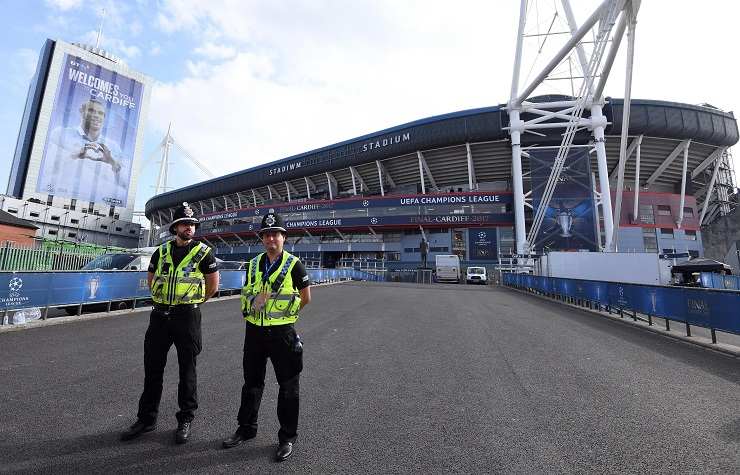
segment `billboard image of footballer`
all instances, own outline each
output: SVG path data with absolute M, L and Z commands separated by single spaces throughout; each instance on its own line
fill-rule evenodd
M 137 128 L 140 118 L 140 107 L 144 86 L 137 81 L 72 55 L 65 54 L 62 70 L 56 93 L 36 189 L 37 192 L 92 202 L 104 202 L 112 206 L 126 206 L 133 165 Z

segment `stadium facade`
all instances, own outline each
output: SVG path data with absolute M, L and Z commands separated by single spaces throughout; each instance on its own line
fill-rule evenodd
M 47 40 L 42 49 L 35 74 L 30 85 L 19 133 L 6 195 L 0 198 L 2 210 L 38 225 L 37 237 L 68 242 L 133 247 L 139 245 L 141 226 L 133 222 L 134 207 L 143 140 L 144 128 L 152 81 L 146 76 L 129 68 L 120 59 L 101 49 L 57 40 Z
M 452 113 L 423 119 L 158 195 L 147 201 L 145 213 L 152 224 L 152 244 L 169 238 L 168 227 L 174 209 L 186 200 L 200 212 L 203 222 L 198 231 L 199 238 L 215 247 L 220 258 L 230 260 L 245 259 L 262 250 L 256 234 L 261 216 L 271 208 L 285 215 L 290 232 L 287 248 L 314 266 L 334 267 L 352 261 L 367 267 L 399 268 L 414 267 L 420 262 L 419 245 L 422 236 L 429 240 L 431 261 L 435 254 L 458 254 L 466 264 L 496 265 L 502 258 L 516 253 L 514 219 L 511 140 L 507 129 L 509 118 L 504 105 Z M 734 115 L 710 106 L 698 106 L 661 101 L 632 99 L 629 127 L 630 155 L 626 169 L 622 211 L 619 221 L 618 245 L 619 251 L 702 254 L 701 216 L 706 224 L 716 215 L 729 213 L 736 196 L 728 147 L 738 142 L 738 129 Z M 533 246 L 536 253 L 550 250 L 595 251 L 603 249 L 603 221 L 594 197 L 600 192 L 591 131 L 582 129 L 576 136 L 573 158 L 556 193 L 541 238 Z M 522 135 L 522 147 L 538 144 L 540 152 L 523 160 L 527 224 L 537 203 L 537 192 L 553 158 L 540 147 L 560 145 L 560 133 L 543 127 L 542 133 Z M 602 110 L 608 122 L 604 135 L 611 183 L 616 180 L 623 100 L 608 98 Z M 709 195 L 723 198 L 704 203 L 711 186 L 724 191 Z M 564 99 L 550 96 L 534 99 L 545 101 Z

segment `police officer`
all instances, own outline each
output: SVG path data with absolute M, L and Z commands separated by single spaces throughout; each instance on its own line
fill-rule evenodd
M 174 439 L 179 445 L 187 442 L 190 435 L 191 423 L 198 405 L 197 395 L 196 358 L 201 350 L 201 319 L 200 306 L 217 291 L 219 282 L 217 263 L 209 246 L 193 240 L 196 227 L 199 223 L 188 203 L 184 202 L 176 211 L 169 230 L 176 238 L 163 244 L 153 253 L 148 270 L 148 281 L 154 304 L 144 342 L 144 368 L 145 372 L 144 389 L 139 401 L 137 420 L 120 438 L 128 441 L 155 429 L 162 390 L 163 375 L 169 349 L 174 342 L 177 352 L 179 370 L 177 426 Z
M 237 419 L 239 426 L 234 434 L 223 441 L 224 448 L 232 448 L 256 436 L 258 413 L 263 392 L 267 357 L 271 360 L 279 386 L 277 412 L 280 428 L 278 435 L 279 444 L 275 454 L 276 461 L 282 461 L 291 456 L 296 437 L 299 411 L 299 378 L 302 367 L 302 343 L 294 328 L 300 310 L 310 302 L 310 280 L 303 265 L 298 258 L 283 250 L 287 233 L 282 216 L 271 211 L 263 217 L 259 234 L 266 251 L 251 259 L 241 297 L 241 309 L 246 321 L 243 360 L 244 383 L 241 394 L 241 403 Z

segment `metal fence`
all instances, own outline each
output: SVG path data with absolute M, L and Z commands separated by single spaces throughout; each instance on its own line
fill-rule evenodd
M 5 242 L 0 249 L 0 271 L 41 271 L 64 270 L 77 270 L 95 258 L 113 249 L 105 248 L 48 242 L 39 242 L 33 245 L 25 246 L 10 242 Z

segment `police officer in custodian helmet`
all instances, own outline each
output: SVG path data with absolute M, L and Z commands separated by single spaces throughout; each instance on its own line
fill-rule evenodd
M 163 382 L 163 375 L 170 347 L 174 344 L 177 352 L 179 371 L 177 426 L 175 433 L 175 441 L 180 444 L 188 442 L 191 424 L 198 406 L 197 393 L 196 358 L 201 350 L 201 315 L 199 307 L 217 291 L 219 283 L 218 265 L 209 246 L 192 239 L 199 221 L 186 201 L 176 211 L 169 230 L 176 238 L 163 244 L 153 253 L 148 271 L 148 282 L 154 304 L 144 342 L 144 389 L 139 401 L 137 420 L 128 430 L 121 435 L 122 440 L 134 439 L 146 432 L 155 431 Z
M 279 386 L 277 412 L 280 428 L 278 435 L 279 444 L 275 454 L 276 461 L 282 461 L 290 457 L 296 437 L 299 411 L 299 377 L 302 370 L 302 343 L 294 328 L 294 324 L 298 319 L 298 312 L 310 302 L 310 279 L 298 258 L 283 250 L 287 232 L 282 217 L 271 211 L 263 217 L 259 233 L 266 252 L 261 253 L 250 262 L 241 297 L 241 309 L 246 321 L 243 360 L 244 383 L 241 394 L 241 403 L 237 419 L 239 426 L 234 434 L 223 441 L 224 448 L 232 448 L 256 436 L 258 413 L 264 387 L 267 357 L 271 360 Z

